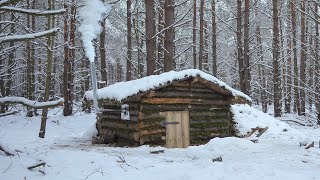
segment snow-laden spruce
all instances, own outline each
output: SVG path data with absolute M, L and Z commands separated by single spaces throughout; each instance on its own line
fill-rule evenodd
M 232 88 L 212 75 L 208 74 L 196 69 L 186 69 L 188 70 L 176 71 L 172 71 L 160 74 L 161 75 L 153 75 L 145 77 L 140 79 L 124 82 L 120 82 L 98 90 L 98 99 L 114 99 L 120 101 L 128 97 L 136 94 L 141 92 L 145 92 L 171 83 L 172 81 L 185 79 L 186 78 L 199 76 L 229 91 L 234 96 L 238 96 L 243 98 L 251 102 L 252 101 L 250 97 L 239 91 Z M 93 99 L 92 91 L 87 91 L 85 94 L 85 98 L 89 99 Z

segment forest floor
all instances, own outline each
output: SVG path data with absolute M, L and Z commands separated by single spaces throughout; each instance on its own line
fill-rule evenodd
M 135 148 L 127 148 L 109 147 L 101 145 L 91 145 L 90 139 L 95 123 L 95 114 L 77 113 L 70 117 L 62 117 L 60 109 L 52 109 L 47 124 L 46 136 L 43 140 L 37 137 L 40 125 L 40 117 L 29 118 L 23 113 L 0 118 L 0 145 L 7 148 L 15 156 L 6 156 L 0 151 L 0 180 L 36 180 L 40 179 L 51 180 L 75 180 L 122 179 L 157 180 L 155 179 L 168 180 L 219 179 L 224 180 L 257 179 L 261 180 L 286 179 L 296 180 L 309 179 L 320 179 L 320 150 L 319 146 L 320 134 L 320 127 L 312 127 L 291 123 L 289 128 L 281 122 L 274 126 L 286 129 L 283 133 L 288 131 L 288 135 L 270 133 L 274 127 L 270 126 L 268 131 L 258 139 L 258 143 L 253 143 L 251 138 L 214 138 L 208 144 L 199 146 L 192 146 L 185 149 L 168 149 L 161 147 L 142 146 Z M 304 141 L 308 142 L 315 141 L 315 147 L 306 149 L 298 143 Z M 31 170 L 26 169 L 41 162 L 46 162 L 45 167 L 38 167 Z M 302 118 L 294 115 L 287 115 L 281 120 Z M 153 154 L 149 152 L 163 149 L 165 153 Z M 221 157 L 222 162 L 212 160 Z M 264 118 L 254 115 L 257 119 Z

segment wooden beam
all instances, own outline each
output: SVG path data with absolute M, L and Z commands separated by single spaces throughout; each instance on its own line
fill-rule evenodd
M 146 103 L 155 104 L 190 104 L 195 100 L 188 98 L 144 98 L 143 97 L 142 102 Z
M 201 99 L 183 98 L 142 98 L 142 100 L 140 100 L 144 103 L 155 104 L 192 104 L 201 105 L 205 104 L 216 105 L 227 105 L 233 103 L 233 101 L 231 100 L 211 100 Z
M 172 91 L 151 91 L 142 97 L 151 98 L 151 97 L 166 98 L 178 98 L 176 97 L 183 98 L 192 98 L 197 99 L 195 98 L 208 99 L 217 99 L 223 100 L 224 96 L 220 94 L 215 93 L 212 91 L 209 93 L 197 92 L 183 91 L 179 91 L 172 89 Z

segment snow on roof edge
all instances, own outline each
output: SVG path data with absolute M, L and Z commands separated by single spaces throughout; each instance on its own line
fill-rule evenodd
M 98 99 L 113 99 L 119 101 L 121 101 L 126 98 L 133 95 L 151 90 L 161 86 L 164 86 L 171 83 L 173 81 L 177 80 L 181 80 L 187 78 L 199 76 L 204 79 L 209 81 L 225 89 L 230 92 L 233 96 L 237 96 L 241 97 L 250 102 L 252 102 L 251 98 L 245 94 L 237 90 L 232 88 L 222 81 L 211 75 L 203 72 L 197 69 L 188 69 L 180 71 L 172 71 L 163 73 L 159 75 L 153 75 L 138 79 L 125 82 L 119 82 L 103 88 L 98 90 Z M 92 99 L 93 95 L 92 91 L 87 91 L 84 96 L 84 97 L 88 99 Z

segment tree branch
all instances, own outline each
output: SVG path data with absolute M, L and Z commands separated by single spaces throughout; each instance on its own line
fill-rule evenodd
M 41 163 L 31 166 L 30 166 L 26 169 L 31 170 L 37 167 L 43 166 L 43 168 L 46 164 L 46 162 L 41 162 Z
M 50 108 L 62 105 L 64 101 L 63 99 L 55 100 L 57 101 L 40 102 L 32 101 L 27 99 L 23 97 L 2 97 L 4 98 L 0 98 L 0 104 L 21 104 L 25 106 L 30 107 L 37 109 Z
M 53 15 L 62 14 L 66 12 L 66 10 L 65 9 L 53 10 L 44 10 L 28 9 L 20 8 L 5 6 L 1 7 L 0 6 L 0 10 L 8 11 L 19 12 L 17 13 L 22 13 L 30 15 L 43 16 Z
M 9 112 L 0 114 L 0 117 L 2 117 L 15 114 L 19 112 L 17 111 L 13 111 Z
M 38 38 L 49 35 L 53 35 L 60 30 L 58 29 L 60 28 L 56 28 L 52 29 L 45 31 L 34 33 L 22 35 L 14 35 L 10 36 L 0 37 L 0 43 L 9 42 L 25 41 L 33 39 Z

